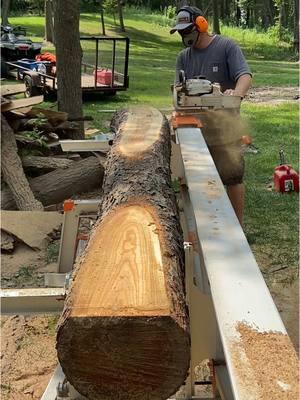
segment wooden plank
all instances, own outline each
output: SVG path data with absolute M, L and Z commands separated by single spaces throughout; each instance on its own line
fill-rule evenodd
M 63 151 L 74 152 L 85 152 L 83 151 L 91 152 L 95 151 L 107 152 L 111 147 L 109 144 L 107 140 L 102 141 L 100 140 L 60 140 L 59 142 L 61 146 Z
M 46 109 L 35 107 L 33 107 L 26 112 L 27 117 L 34 117 L 40 114 L 41 114 L 47 118 L 50 122 L 51 123 L 56 123 L 63 122 L 68 120 L 68 113 L 60 111 Z
M 85 137 L 92 136 L 96 135 L 94 134 L 99 134 L 101 133 L 99 129 L 89 128 L 87 129 L 86 129 L 84 133 L 85 135 Z
M 185 177 L 194 211 L 200 245 L 202 251 L 218 325 L 235 398 L 246 400 L 262 398 L 297 398 L 298 379 L 297 374 L 297 357 L 287 333 L 244 234 L 231 205 L 200 130 L 195 128 L 178 128 L 177 133 L 185 169 Z M 253 358 L 254 353 L 258 360 L 264 360 L 257 364 Z M 274 372 L 274 364 L 278 365 Z M 282 389 L 281 382 L 286 389 Z
M 42 96 L 37 96 L 33 97 L 24 99 L 12 100 L 7 104 L 1 105 L 1 112 L 4 112 L 21 108 L 26 107 L 37 104 L 41 103 L 44 101 L 44 97 Z
M 0 91 L 2 96 L 12 95 L 21 93 L 25 92 L 25 84 L 21 83 L 23 84 L 9 85 L 1 85 L 1 87 Z

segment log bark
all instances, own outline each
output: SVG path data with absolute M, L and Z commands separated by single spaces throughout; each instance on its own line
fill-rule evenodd
M 30 182 L 30 186 L 35 196 L 46 206 L 59 203 L 67 199 L 76 194 L 87 192 L 96 188 L 101 188 L 104 174 L 104 169 L 96 157 L 90 157 L 80 161 L 72 163 L 72 165 L 65 169 L 59 169 L 33 179 Z M 10 191 L 6 189 L 1 192 L 1 208 L 7 210 L 16 209 L 16 205 Z
M 189 331 L 184 289 L 183 242 L 174 192 L 171 185 L 170 162 L 171 147 L 169 126 L 165 118 L 156 109 L 148 108 L 119 113 L 112 125 L 119 127 L 117 136 L 107 161 L 103 200 L 100 205 L 99 217 L 86 250 L 76 266 L 72 285 L 65 304 L 65 308 L 58 326 L 57 341 L 58 358 L 67 378 L 78 391 L 90 399 L 117 400 L 130 399 L 165 399 L 174 394 L 186 378 L 189 362 Z
M 25 211 L 43 210 L 43 205 L 35 197 L 30 187 L 22 167 L 22 164 L 17 152 L 17 146 L 15 137 L 13 132 L 2 113 L 1 115 L 1 168 L 4 180 L 9 187 L 12 194 L 12 197 L 16 205 L 17 209 Z
M 37 170 L 50 171 L 58 169 L 65 169 L 69 167 L 73 164 L 73 160 L 51 157 L 30 156 L 26 156 L 22 158 L 22 164 L 24 168 L 28 168 Z

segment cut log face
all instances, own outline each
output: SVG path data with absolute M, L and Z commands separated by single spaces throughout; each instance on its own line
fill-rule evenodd
M 71 316 L 112 316 L 117 312 L 119 316 L 135 316 L 137 312 L 139 316 L 170 315 L 170 306 L 166 294 L 164 280 L 163 265 L 168 264 L 168 259 L 163 260 L 161 245 L 164 239 L 160 237 L 161 228 L 154 210 L 141 204 L 124 207 L 119 207 L 105 219 L 92 238 L 89 249 L 78 273 L 77 279 L 73 289 L 74 302 L 72 306 Z
M 116 400 L 139 399 L 164 400 L 176 392 L 186 377 L 190 358 L 188 321 L 185 302 L 183 267 L 183 243 L 175 200 L 170 178 L 170 133 L 166 120 L 154 109 L 144 109 L 123 114 L 119 119 L 120 124 L 116 140 L 107 161 L 103 200 L 100 205 L 100 216 L 91 236 L 89 243 L 76 268 L 64 311 L 58 326 L 57 347 L 59 360 L 68 380 L 79 392 L 91 399 Z M 125 148 L 136 136 L 139 150 L 134 153 L 124 152 Z M 141 140 L 147 130 L 142 122 L 146 120 L 148 125 L 147 140 Z M 130 138 L 126 141 L 121 138 L 128 134 Z M 140 114 L 134 119 L 134 113 Z
M 157 110 L 153 108 L 146 108 L 144 109 L 140 108 L 138 113 L 130 113 L 125 121 L 120 128 L 127 134 L 120 137 L 119 148 L 120 153 L 127 157 L 139 157 L 153 145 L 159 138 L 160 134 L 160 130 L 163 124 L 163 115 Z

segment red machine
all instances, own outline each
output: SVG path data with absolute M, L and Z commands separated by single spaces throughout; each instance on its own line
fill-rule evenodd
M 104 85 L 111 85 L 112 81 L 112 71 L 109 69 L 104 69 L 98 70 L 100 69 L 96 70 L 98 71 L 94 70 L 94 77 L 96 74 L 97 83 Z
M 277 192 L 281 192 L 283 193 L 290 192 L 294 191 L 299 192 L 299 174 L 289 165 L 285 164 L 284 155 L 283 149 L 279 151 L 280 158 L 280 166 L 275 167 L 274 176 L 274 187 Z

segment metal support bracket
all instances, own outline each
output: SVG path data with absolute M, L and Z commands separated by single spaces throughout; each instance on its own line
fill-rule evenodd
M 68 200 L 64 202 L 64 217 L 62 229 L 60 246 L 58 262 L 58 273 L 64 273 L 68 272 L 72 270 L 76 254 L 77 236 L 79 221 L 80 217 L 87 217 L 86 213 L 97 213 L 99 204 L 99 200 Z

